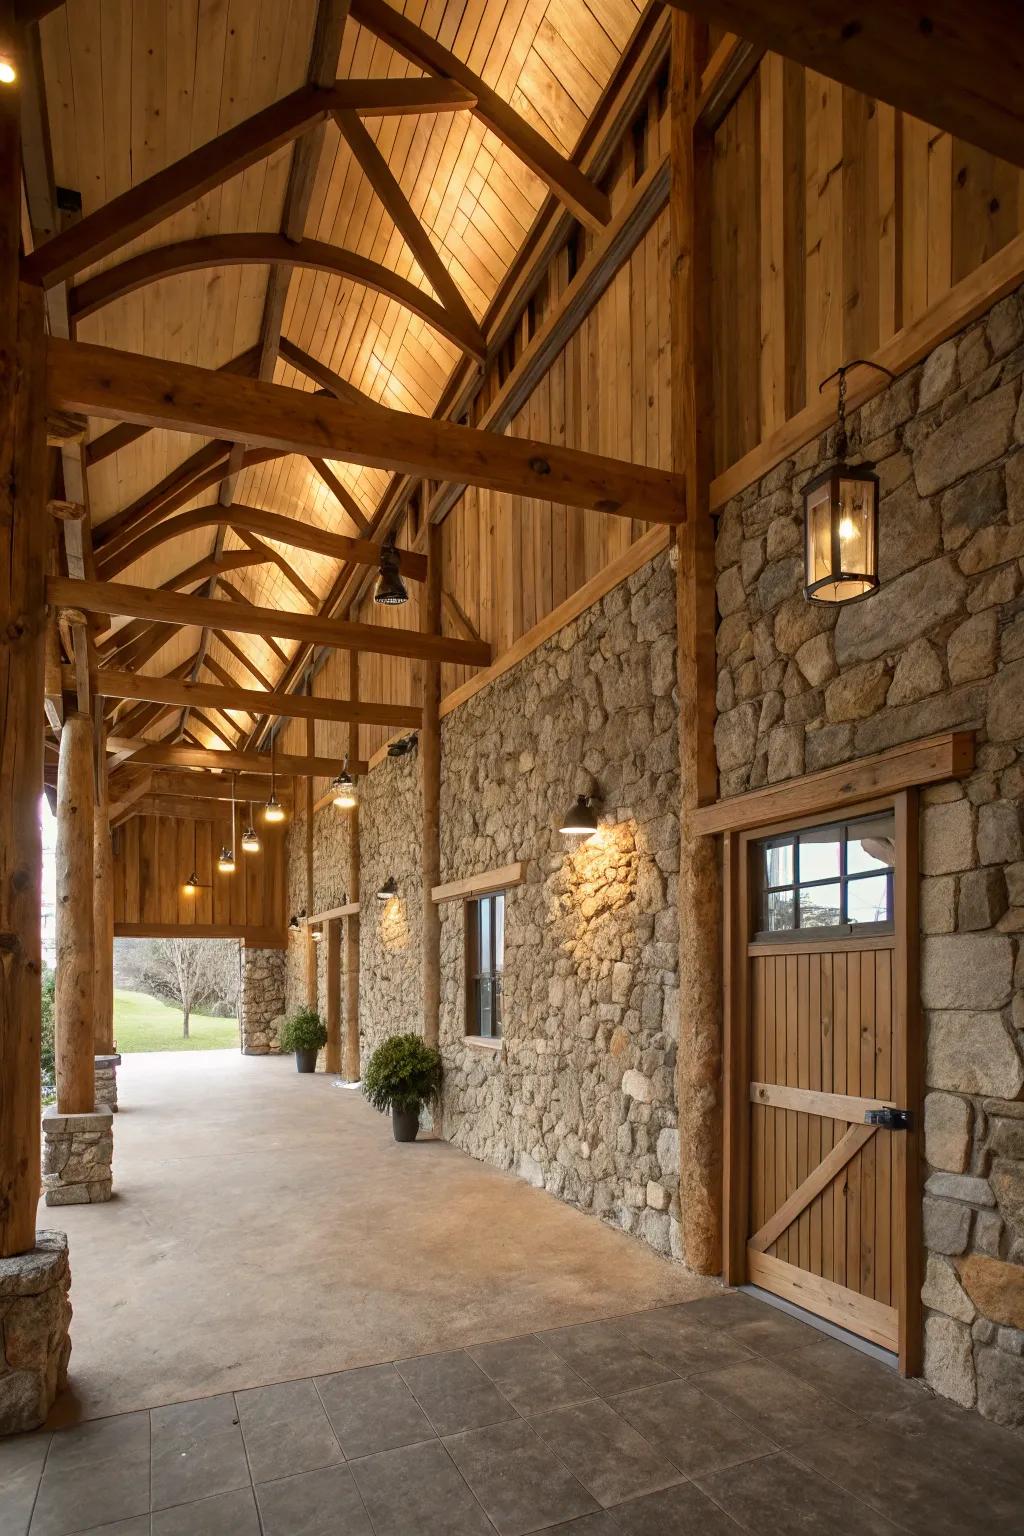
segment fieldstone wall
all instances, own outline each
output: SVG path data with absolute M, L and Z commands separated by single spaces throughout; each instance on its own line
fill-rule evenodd
M 262 949 L 243 945 L 241 949 L 242 975 L 240 997 L 240 1023 L 243 1054 L 248 1055 L 261 1055 L 278 1052 L 278 1021 L 284 1010 L 286 952 L 282 949 Z
M 418 749 L 401 758 L 386 758 L 363 780 L 360 808 L 360 1061 L 362 1069 L 376 1046 L 389 1035 L 422 1031 L 422 921 L 421 840 L 422 794 Z M 396 897 L 386 902 L 377 901 L 376 892 L 393 876 L 399 889 Z
M 926 1377 L 938 1391 L 1003 1423 L 1024 1424 L 1024 840 L 1021 835 L 1024 780 L 1024 304 L 1018 292 L 938 350 L 851 417 L 852 456 L 873 460 L 881 477 L 880 592 L 864 602 L 837 610 L 809 605 L 802 599 L 802 487 L 830 452 L 831 437 L 811 445 L 726 505 L 718 527 L 718 756 L 724 795 L 784 780 L 954 727 L 977 731 L 977 768 L 966 781 L 930 787 L 922 795 L 921 863 L 922 987 L 927 1048 L 925 1127 Z
M 112 1191 L 113 1115 L 109 1106 L 99 1106 L 91 1113 L 61 1115 L 52 1104 L 43 1113 L 43 1186 L 47 1207 L 104 1202 L 110 1199 Z
M 24 1254 L 0 1260 L 0 1436 L 31 1430 L 43 1424 L 58 1393 L 65 1387 L 71 1346 L 68 1334 L 72 1311 L 69 1299 L 70 1277 L 67 1236 L 62 1232 L 37 1231 L 35 1248 Z
M 311 912 L 325 911 L 344 904 L 348 900 L 349 841 L 353 819 L 351 815 L 328 804 L 314 815 L 313 905 Z M 305 808 L 298 810 L 290 827 L 287 848 L 288 890 L 288 917 L 307 908 L 305 845 Z M 302 934 L 288 933 L 288 948 L 286 954 L 284 1012 L 291 1013 L 306 1005 L 306 975 L 305 940 Z M 318 944 L 317 964 L 319 1013 L 326 1017 L 326 943 Z M 342 950 L 342 976 L 344 982 L 344 944 Z
M 675 888 L 679 854 L 674 574 L 668 555 L 648 564 L 512 670 L 443 720 L 440 877 L 445 882 L 518 861 L 528 861 L 526 882 L 506 895 L 504 1037 L 500 1051 L 466 1041 L 465 1031 L 464 909 L 460 901 L 442 906 L 442 1045 L 445 1061 L 443 1132 L 458 1146 L 638 1235 L 660 1252 L 678 1254 L 678 1144 L 674 1092 L 678 1008 Z M 574 847 L 556 831 L 560 819 L 579 792 L 598 796 L 600 831 L 592 841 Z M 370 1004 L 375 988 L 367 977 L 362 996 Z
M 97 1106 L 107 1106 L 115 1114 L 118 1108 L 117 1097 L 117 1068 L 121 1063 L 120 1054 L 96 1055 L 94 1061 L 95 1099 Z

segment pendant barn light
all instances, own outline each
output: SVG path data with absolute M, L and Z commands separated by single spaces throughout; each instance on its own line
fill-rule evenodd
M 195 897 L 200 890 L 206 888 L 200 880 L 197 870 L 197 830 L 195 822 L 193 822 L 193 870 L 182 884 L 182 892 L 187 897 Z
M 592 805 L 592 796 L 580 795 L 562 819 L 559 830 L 562 834 L 575 837 L 586 838 L 596 833 L 598 824 Z
M 264 807 L 264 818 L 267 823 L 281 823 L 285 818 L 285 812 L 277 798 L 275 790 L 276 784 L 275 762 L 276 750 L 276 737 L 271 737 L 271 791 L 270 796 Z
M 396 606 L 404 604 L 408 601 L 408 593 L 399 571 L 399 558 L 393 532 L 381 547 L 379 570 L 373 596 L 376 603 L 389 606 Z
M 241 845 L 243 852 L 251 854 L 261 852 L 261 843 L 253 824 L 252 811 L 252 804 L 250 800 L 248 823 L 242 834 Z
M 234 850 L 236 824 L 235 809 L 235 776 L 232 772 L 231 781 L 231 836 L 229 844 L 222 846 L 218 860 L 218 871 L 223 874 L 233 874 L 236 868 Z
M 377 899 L 383 903 L 397 897 L 398 893 L 397 884 L 395 878 L 391 875 L 376 893 Z
M 331 787 L 333 795 L 333 805 L 340 809 L 353 809 L 358 803 L 358 788 L 354 777 L 349 770 L 349 759 L 347 753 L 344 759 L 342 772 L 333 781 Z
M 834 379 L 838 378 L 837 426 L 835 449 L 836 461 L 804 488 L 805 576 L 805 596 L 808 601 L 824 604 L 845 604 L 868 596 L 878 589 L 878 520 L 879 480 L 870 464 L 850 465 L 845 460 L 849 445 L 846 427 L 846 373 L 859 366 L 873 367 L 893 378 L 889 370 L 859 358 L 842 366 L 819 386 L 819 394 Z

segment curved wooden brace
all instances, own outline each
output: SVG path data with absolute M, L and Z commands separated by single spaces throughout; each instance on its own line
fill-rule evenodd
M 246 233 L 202 237 L 148 250 L 70 289 L 69 308 L 73 321 L 91 315 L 115 299 L 165 277 L 216 266 L 241 264 L 299 266 L 316 269 L 360 284 L 389 297 L 416 314 L 468 354 L 482 360 L 487 349 L 482 333 L 475 324 L 470 326 L 410 282 L 368 258 L 318 240 L 304 239 L 293 242 L 276 233 Z
M 107 580 L 154 549 L 180 535 L 208 526 L 230 526 L 243 527 L 294 547 L 365 565 L 376 566 L 380 559 L 380 546 L 368 540 L 350 538 L 258 508 L 235 504 L 225 507 L 218 504 L 194 509 L 163 521 L 138 536 L 103 564 L 102 575 Z M 399 569 L 412 580 L 426 580 L 426 557 L 409 551 L 399 550 Z

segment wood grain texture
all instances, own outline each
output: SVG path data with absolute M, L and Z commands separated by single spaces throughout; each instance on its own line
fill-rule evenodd
M 94 983 L 93 844 L 95 807 L 92 721 L 88 715 L 73 712 L 66 717 L 61 735 L 57 790 L 56 877 L 56 978 L 54 1004 L 57 1111 L 61 1114 L 88 1114 L 94 1111 Z

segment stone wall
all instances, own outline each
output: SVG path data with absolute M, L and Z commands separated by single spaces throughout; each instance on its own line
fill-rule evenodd
M 421 782 L 418 750 L 400 758 L 386 758 L 363 780 L 360 810 L 361 909 L 360 914 L 360 1061 L 363 1068 L 378 1043 L 392 1034 L 422 1031 Z M 391 876 L 396 880 L 398 895 L 385 903 L 377 900 L 376 893 Z
M 275 1054 L 278 1049 L 277 1020 L 284 1011 L 286 955 L 283 949 L 260 949 L 242 945 L 241 950 L 240 1026 L 243 1053 L 247 1055 Z
M 830 439 L 810 445 L 725 506 L 718 528 L 718 753 L 723 793 L 732 794 L 863 756 L 938 731 L 965 726 L 977 730 L 977 768 L 964 782 L 932 786 L 922 794 L 922 983 L 927 1055 L 925 1235 L 926 1377 L 940 1392 L 1003 1422 L 1024 1423 L 1024 883 L 1024 450 L 1024 303 L 1017 293 L 937 351 L 851 417 L 852 456 L 872 459 L 881 478 L 879 593 L 841 610 L 809 605 L 802 599 L 802 487 L 827 456 Z
M 504 1036 L 500 1053 L 466 1041 L 465 1029 L 464 910 L 460 901 L 442 907 L 442 1044 L 445 1060 L 443 1132 L 459 1146 L 635 1233 L 661 1252 L 676 1251 L 678 1152 L 673 1086 L 678 1005 L 675 882 L 679 855 L 674 573 L 667 555 L 641 569 L 515 668 L 444 719 L 442 736 L 441 879 L 449 881 L 526 859 L 526 880 L 506 898 Z M 588 843 L 571 845 L 555 829 L 578 793 L 597 795 L 601 831 Z
M 304 793 L 300 786 L 299 804 L 289 831 L 287 847 L 288 918 L 305 910 L 315 912 L 328 910 L 341 905 L 348 899 L 349 841 L 352 817 L 328 804 L 314 815 L 313 904 L 307 906 Z M 285 966 L 285 989 L 284 1012 L 291 1013 L 306 1005 L 305 935 L 289 932 Z M 317 955 L 318 1009 L 322 1017 L 326 1016 L 326 943 L 320 942 Z M 342 949 L 342 976 L 344 981 L 344 943 Z

